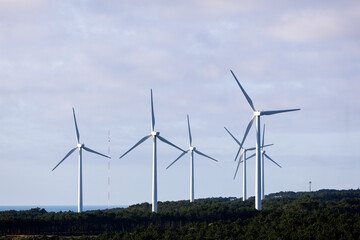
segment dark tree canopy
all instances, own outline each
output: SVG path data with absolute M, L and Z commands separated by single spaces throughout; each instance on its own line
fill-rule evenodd
M 254 199 L 244 202 L 240 199 L 234 198 L 217 198 L 199 199 L 192 203 L 188 201 L 166 202 L 159 202 L 157 214 L 151 213 L 151 205 L 147 203 L 133 205 L 124 209 L 99 210 L 80 213 L 68 212 L 47 212 L 43 209 L 37 208 L 25 211 L 6 211 L 0 212 L 0 234 L 3 239 L 11 239 L 10 235 L 40 235 L 36 239 L 44 239 L 48 238 L 57 239 L 65 238 L 92 239 L 360 239 L 360 189 L 356 190 L 323 190 L 315 192 L 282 192 L 268 195 L 263 202 L 263 211 L 254 210 Z

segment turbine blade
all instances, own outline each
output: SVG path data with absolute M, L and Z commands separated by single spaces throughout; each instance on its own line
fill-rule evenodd
M 83 146 L 83 149 L 89 152 L 100 155 L 101 156 L 111 159 L 112 158 L 108 156 L 95 151 L 87 147 Z
M 188 150 L 180 154 L 180 156 L 171 163 L 166 169 L 168 169 L 170 167 L 177 161 L 182 157 L 188 152 L 190 151 Z
M 262 141 L 261 150 L 264 146 L 264 141 L 265 129 L 265 125 L 264 123 L 263 132 Z
M 196 152 L 198 154 L 208 158 L 214 161 L 218 162 L 219 161 L 215 159 L 199 151 L 195 149 L 194 152 Z
M 245 159 L 246 160 L 247 160 L 255 156 L 257 154 L 255 153 Z
M 225 129 L 228 133 L 238 144 L 240 147 L 241 144 L 232 134 L 226 127 L 224 127 Z
M 159 135 L 155 136 L 159 138 L 159 140 L 160 140 L 165 143 L 169 145 L 174 147 L 175 148 L 179 149 L 180 151 L 185 152 L 185 150 L 184 150 L 170 142 L 164 138 Z
M 64 160 L 74 152 L 77 148 L 76 146 L 74 149 L 70 150 L 62 160 L 51 170 L 54 171 Z
M 139 141 L 135 144 L 135 145 L 122 155 L 118 158 L 121 159 L 123 157 L 132 150 L 142 143 L 150 137 L 152 136 L 150 135 L 144 137 Z
M 251 147 L 253 148 L 247 148 L 246 151 L 251 151 L 256 150 L 256 147 Z
M 151 123 L 151 131 L 154 131 L 155 123 L 154 109 L 153 106 L 153 99 L 152 88 L 151 91 L 151 112 L 152 116 Z
M 273 144 L 266 144 L 268 145 L 264 145 L 263 147 L 267 147 L 275 145 Z
M 265 153 L 264 154 L 266 158 L 267 158 L 275 164 L 281 168 L 283 168 L 281 166 L 272 159 Z
M 235 157 L 234 161 L 236 162 L 236 161 L 241 150 L 241 148 L 240 146 Z
M 253 111 L 256 111 L 252 101 L 251 99 L 245 91 L 236 77 L 232 70 L 230 70 L 232 74 L 240 88 L 246 98 L 248 103 L 249 103 L 249 105 Z
M 190 127 L 189 119 L 189 115 L 187 115 L 188 128 L 189 136 L 189 143 L 191 147 L 192 145 L 192 139 Z
M 226 127 L 224 127 L 225 129 L 233 139 L 237 142 L 239 146 L 241 146 L 241 144 L 231 133 Z M 239 147 L 239 148 L 235 157 L 234 161 L 236 161 L 241 149 L 241 147 Z
M 246 138 L 252 126 L 255 119 L 255 116 L 253 116 L 253 117 L 249 123 L 245 132 L 244 136 L 240 145 L 240 148 L 242 148 L 242 144 L 243 145 Z
M 261 111 L 260 113 L 261 117 L 263 115 L 271 115 L 281 113 L 295 111 L 301 110 L 299 109 L 288 109 L 286 110 L 277 110 L 265 111 Z
M 80 137 L 79 132 L 76 119 L 74 108 L 72 108 L 73 112 L 74 122 L 75 122 L 76 134 L 77 142 L 79 145 Z
M 235 180 L 237 174 L 240 164 L 242 161 L 238 160 L 240 161 L 238 162 L 237 166 L 233 179 Z

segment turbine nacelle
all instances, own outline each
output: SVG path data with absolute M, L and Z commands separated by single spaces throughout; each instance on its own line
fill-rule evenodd
M 189 146 L 189 151 L 193 151 L 196 150 L 196 147 L 191 146 L 190 148 Z
M 83 148 L 84 146 L 84 144 L 79 144 L 81 143 L 77 144 L 77 148 Z
M 156 137 L 154 136 L 159 136 L 160 134 L 160 132 L 152 131 L 151 134 L 151 136 Z
M 259 111 L 254 111 L 253 114 L 253 116 L 261 116 L 261 112 Z

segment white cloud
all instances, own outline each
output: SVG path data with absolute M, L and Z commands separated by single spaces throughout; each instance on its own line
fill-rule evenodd
M 341 6 L 334 6 L 334 8 L 325 7 L 324 9 L 311 9 L 311 8 L 303 10 L 301 9 L 282 14 L 275 19 L 274 26 L 270 27 L 269 33 L 275 37 L 288 41 L 297 43 L 320 42 L 325 42 L 341 39 L 345 39 L 350 36 L 352 36 L 356 31 L 359 35 L 359 28 L 356 23 L 360 20 L 360 15 L 353 12 L 353 8 L 357 6 L 357 4 L 348 6 L 349 5 Z

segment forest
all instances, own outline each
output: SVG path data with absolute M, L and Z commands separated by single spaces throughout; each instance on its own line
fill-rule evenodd
M 263 211 L 254 210 L 254 197 L 244 202 L 240 199 L 232 197 L 199 199 L 192 203 L 188 201 L 158 202 L 158 214 L 151 213 L 151 205 L 147 203 L 132 205 L 127 208 L 117 209 L 90 211 L 80 213 L 70 212 L 48 212 L 44 209 L 35 208 L 25 211 L 0 211 L 0 239 L 19 239 L 23 238 L 32 239 L 184 239 L 360 239 L 360 189 L 355 190 L 322 190 L 314 192 L 281 192 L 267 195 L 262 203 Z

